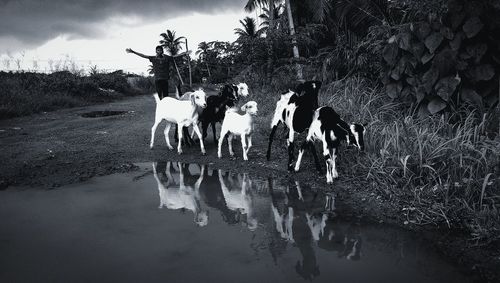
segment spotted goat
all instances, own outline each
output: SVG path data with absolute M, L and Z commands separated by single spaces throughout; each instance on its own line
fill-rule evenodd
M 314 141 L 322 141 L 323 155 L 326 161 L 326 173 L 327 183 L 332 183 L 334 179 L 338 177 L 338 172 L 336 168 L 336 160 L 339 146 L 342 141 L 346 141 L 348 144 L 353 145 L 363 151 L 364 149 L 364 141 L 365 125 L 357 124 L 347 124 L 333 108 L 326 106 L 317 109 L 314 114 L 313 119 L 309 128 L 305 143 L 301 147 L 294 170 L 299 171 L 302 158 L 306 148 L 310 148 L 313 154 L 316 164 L 319 164 L 314 147 Z
M 322 83 L 319 81 L 306 81 L 306 82 L 299 84 L 294 91 L 290 90 L 282 95 L 279 101 L 277 102 L 274 114 L 271 124 L 272 129 L 269 138 L 268 148 L 266 156 L 269 161 L 271 157 L 271 148 L 275 133 L 279 125 L 282 123 L 289 129 L 287 142 L 288 152 L 288 169 L 292 172 L 295 159 L 294 150 L 294 145 L 295 133 L 299 134 L 306 131 L 312 123 L 314 112 L 318 107 L 318 96 Z M 321 167 L 318 161 L 316 164 L 316 168 L 321 172 Z M 315 151 L 313 149 L 313 154 L 316 155 Z M 317 155 L 314 159 L 317 160 Z

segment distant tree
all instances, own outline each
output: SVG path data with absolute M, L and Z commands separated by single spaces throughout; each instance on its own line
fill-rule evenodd
M 255 19 L 248 17 L 244 18 L 244 19 L 239 21 L 243 28 L 235 28 L 234 30 L 236 35 L 240 36 L 239 37 L 238 39 L 254 39 L 261 36 L 262 32 L 262 29 L 258 29 Z
M 198 50 L 194 53 L 197 55 L 199 55 L 201 60 L 205 63 L 207 70 L 209 78 L 211 75 L 210 69 L 208 64 L 208 60 L 210 49 L 210 44 L 204 41 L 198 44 Z
M 267 5 L 269 13 L 266 36 L 267 40 L 267 55 L 268 59 L 267 66 L 268 80 L 270 80 L 273 67 L 273 49 L 274 45 L 273 43 L 274 37 L 273 39 L 274 23 L 275 19 L 274 18 L 274 10 L 275 4 L 279 0 L 248 0 L 247 4 L 245 5 L 245 9 L 247 12 L 251 12 L 255 10 L 258 5 L 263 6 Z

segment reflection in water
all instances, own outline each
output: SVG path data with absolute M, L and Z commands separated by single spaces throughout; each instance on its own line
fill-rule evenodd
M 468 280 L 459 271 L 436 254 L 431 246 L 418 235 L 384 225 L 352 223 L 349 219 L 343 219 L 342 204 L 334 193 L 323 193 L 303 184 L 292 181 L 284 183 L 243 174 L 228 173 L 193 164 L 159 162 L 139 165 L 139 171 L 96 178 L 90 181 L 54 190 L 13 190 L 0 191 L 0 218 L 2 222 L 0 237 L 0 282 L 35 282 L 41 280 L 55 282 L 96 282 L 95 274 L 99 275 L 98 282 L 301 282 L 308 280 L 319 282 L 462 282 Z M 152 166 L 154 177 L 146 177 Z
M 177 162 L 157 162 L 152 165 L 160 196 L 160 207 L 164 207 L 174 210 L 180 209 L 192 211 L 194 218 L 194 222 L 200 226 L 208 225 L 208 211 L 203 206 L 214 208 L 219 211 L 224 221 L 229 224 L 243 223 L 251 232 L 259 228 L 259 222 L 255 205 L 257 194 L 260 199 L 268 202 L 274 229 L 270 237 L 275 237 L 298 248 L 302 258 L 296 262 L 295 270 L 302 278 L 310 280 L 320 275 L 320 271 L 315 251 L 316 247 L 329 251 L 336 252 L 338 257 L 350 260 L 361 260 L 361 237 L 359 229 L 354 225 L 350 225 L 345 231 L 334 223 L 335 207 L 335 195 L 331 193 L 327 194 L 321 194 L 308 188 L 303 189 L 297 180 L 292 184 L 275 189 L 272 180 L 268 181 L 267 190 L 255 186 L 247 174 L 232 174 L 218 170 L 208 171 L 204 165 L 189 165 Z M 271 221 L 262 218 L 263 225 Z
M 153 168 L 154 176 L 157 182 L 160 199 L 160 208 L 165 207 L 169 209 L 187 209 L 194 213 L 194 220 L 197 225 L 202 226 L 206 226 L 208 223 L 208 212 L 201 209 L 199 189 L 204 175 L 204 166 L 201 166 L 201 171 L 193 186 L 185 183 L 190 181 L 194 177 L 189 170 L 188 166 L 181 163 L 177 163 L 177 170 L 173 169 L 172 162 L 159 162 L 157 163 L 153 163 Z M 174 175 L 178 176 L 177 181 Z
M 238 212 L 243 215 L 246 215 L 247 219 L 247 225 L 249 230 L 253 231 L 258 227 L 258 222 L 254 215 L 254 211 L 252 207 L 252 195 L 251 191 L 252 183 L 247 174 L 238 174 L 237 181 L 233 178 L 227 177 L 231 185 L 231 189 L 228 188 L 225 181 L 221 170 L 218 170 L 218 176 L 221 188 L 224 196 L 225 202 L 228 208 L 233 211 Z

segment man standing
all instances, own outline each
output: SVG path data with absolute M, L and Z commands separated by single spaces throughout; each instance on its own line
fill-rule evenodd
M 186 52 L 171 56 L 169 55 L 165 55 L 162 46 L 156 46 L 156 56 L 148 56 L 128 48 L 126 50 L 127 53 L 132 53 L 141 57 L 147 59 L 152 63 L 156 89 L 159 97 L 161 99 L 164 97 L 168 96 L 168 82 L 170 78 L 170 67 L 171 61 L 174 57 L 178 57 L 187 54 Z

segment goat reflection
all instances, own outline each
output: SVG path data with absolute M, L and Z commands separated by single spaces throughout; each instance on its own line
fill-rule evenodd
M 230 175 L 226 178 L 231 184 L 231 190 L 227 187 L 221 170 L 218 170 L 218 175 L 220 184 L 227 207 L 231 210 L 237 212 L 242 215 L 246 215 L 247 221 L 246 221 L 248 229 L 252 231 L 256 230 L 258 226 L 258 222 L 255 216 L 255 212 L 252 206 L 252 196 L 251 192 L 252 186 L 252 182 L 248 176 L 248 174 L 238 174 L 236 183 L 235 178 L 230 178 Z M 241 189 L 234 189 L 238 187 Z
M 298 247 L 302 256 L 302 260 L 298 260 L 295 267 L 297 273 L 306 280 L 311 280 L 320 275 L 319 267 L 317 260 L 315 246 L 328 251 L 337 251 L 338 257 L 350 260 L 356 260 L 360 259 L 361 244 L 361 239 L 358 231 L 355 226 L 349 226 L 345 232 L 345 228 L 335 224 L 331 216 L 335 206 L 335 199 L 333 195 L 327 194 L 323 200 L 322 196 L 309 190 L 303 190 L 297 181 L 294 186 L 288 186 L 283 190 L 273 190 L 272 182 L 269 182 L 272 200 L 271 207 L 276 229 L 280 237 L 288 242 L 293 244 Z
M 188 165 L 184 165 L 181 163 L 177 163 L 178 171 L 172 166 L 172 162 L 158 162 L 152 164 L 153 168 L 154 177 L 157 182 L 160 200 L 160 208 L 166 207 L 166 208 L 175 210 L 180 209 L 186 209 L 193 212 L 194 216 L 194 222 L 200 226 L 206 226 L 208 223 L 208 211 L 201 209 L 199 189 L 204 175 L 205 167 L 204 165 L 200 166 L 200 173 L 194 184 L 195 185 L 186 184 L 185 179 L 190 180 L 193 176 L 189 170 Z M 178 180 L 175 179 L 174 175 L 178 175 Z

